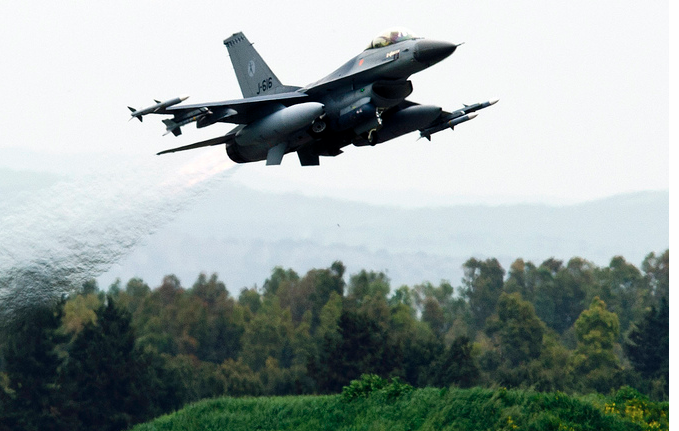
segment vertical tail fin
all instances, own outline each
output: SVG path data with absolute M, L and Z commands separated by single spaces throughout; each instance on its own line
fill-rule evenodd
M 267 65 L 245 36 L 240 32 L 233 35 L 225 40 L 224 43 L 228 50 L 242 93 L 245 98 L 287 91 L 293 91 L 299 87 L 292 87 L 284 86 Z

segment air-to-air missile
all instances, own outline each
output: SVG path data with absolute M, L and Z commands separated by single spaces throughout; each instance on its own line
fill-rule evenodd
M 500 99 L 495 99 L 493 100 L 470 105 L 466 105 L 462 108 L 452 112 L 441 119 L 441 121 L 436 125 L 420 131 L 420 136 L 425 138 L 431 141 L 431 135 L 448 128 L 454 128 L 455 126 L 470 120 L 478 116 L 474 112 L 485 108 L 495 104 Z
M 166 125 L 166 132 L 163 134 L 166 135 L 172 132 L 176 136 L 181 135 L 181 127 L 192 122 L 197 121 L 207 115 L 211 113 L 209 109 L 205 107 L 200 107 L 185 113 L 180 116 L 176 116 L 172 119 L 166 119 L 161 121 Z
M 143 115 L 157 112 L 163 109 L 180 103 L 188 98 L 190 96 L 180 96 L 163 102 L 155 100 L 156 104 L 146 108 L 138 110 L 129 106 L 128 107 L 132 113 L 131 114 L 131 118 L 138 118 L 140 122 L 143 121 Z

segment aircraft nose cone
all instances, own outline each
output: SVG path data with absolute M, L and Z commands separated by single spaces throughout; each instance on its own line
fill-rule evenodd
M 429 40 L 422 40 L 417 42 L 416 48 L 414 54 L 414 58 L 418 61 L 430 65 L 434 64 L 448 57 L 454 52 L 458 45 L 449 42 Z

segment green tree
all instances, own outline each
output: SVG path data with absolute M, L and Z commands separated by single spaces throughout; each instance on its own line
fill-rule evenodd
M 486 323 L 486 319 L 494 313 L 498 299 L 503 288 L 503 280 L 505 272 L 501 266 L 497 259 L 489 259 L 482 261 L 472 258 L 465 262 L 463 266 L 464 273 L 463 282 L 464 286 L 462 292 L 468 302 L 472 320 L 472 326 L 473 330 L 480 330 L 484 328 Z
M 339 329 L 338 323 L 342 312 L 342 297 L 335 292 L 331 294 L 326 304 L 324 305 L 319 314 L 319 325 L 315 335 L 320 341 L 326 336 L 334 336 Z
M 229 396 L 256 396 L 262 394 L 264 389 L 260 380 L 256 374 L 241 360 L 235 361 L 231 359 L 227 359 L 220 365 L 220 371 L 224 377 L 226 384 L 226 389 L 225 393 Z
M 344 296 L 345 283 L 343 278 L 346 268 L 341 261 L 336 261 L 327 269 L 318 269 L 309 271 L 302 280 L 303 284 L 309 283 L 313 285 L 313 289 L 310 289 L 309 298 L 311 302 L 311 307 L 312 317 L 310 330 L 313 334 L 320 323 L 320 312 L 333 294 Z
M 194 402 L 206 398 L 221 396 L 228 394 L 229 377 L 231 374 L 223 372 L 219 364 L 210 362 L 200 361 L 196 356 L 180 354 L 175 356 L 165 355 L 166 361 L 166 367 L 171 375 L 175 376 L 175 382 L 181 390 L 182 397 L 181 404 L 185 403 Z M 262 393 L 254 390 L 248 394 L 255 395 L 259 395 Z M 237 376 L 234 378 L 237 383 L 238 378 Z M 228 360 L 224 362 L 227 363 L 232 360 Z
M 311 269 L 302 279 L 282 281 L 276 291 L 276 295 L 280 300 L 281 307 L 290 310 L 294 323 L 299 324 L 307 311 L 311 312 L 311 331 L 314 333 L 319 323 L 319 312 L 327 302 L 330 296 L 334 292 L 342 296 L 344 288 L 343 276 L 345 269 L 341 262 L 335 261 L 329 269 Z
M 282 308 L 277 297 L 273 296 L 265 299 L 259 312 L 251 318 L 250 322 L 245 326 L 242 338 L 242 346 L 241 358 L 253 371 L 258 372 L 265 366 L 267 358 L 271 357 L 281 362 L 291 363 L 292 347 L 292 339 L 294 328 L 290 311 Z
M 594 283 L 593 265 L 587 261 L 579 258 L 572 258 L 564 268 L 561 261 L 553 259 L 549 259 L 541 264 L 537 271 L 537 284 L 535 288 L 535 309 L 538 317 L 549 327 L 562 334 L 572 326 L 584 308 L 585 291 L 586 287 Z
M 529 386 L 541 392 L 554 392 L 558 391 L 569 392 L 573 390 L 573 374 L 570 367 L 571 357 L 571 352 L 560 342 L 558 334 L 553 331 L 547 330 L 544 335 L 540 357 L 532 361 L 528 365 L 528 376 L 524 386 Z
M 364 303 L 374 299 L 386 299 L 390 289 L 390 282 L 388 277 L 382 272 L 378 272 L 362 270 L 357 274 L 352 275 L 349 282 L 347 298 L 350 304 L 359 307 Z
M 444 335 L 446 330 L 448 329 L 445 320 L 444 314 L 442 309 L 438 302 L 433 297 L 429 297 L 424 300 L 422 315 L 421 318 L 423 322 L 427 323 L 435 334 L 440 337 Z
M 163 370 L 158 368 L 159 364 L 135 349 L 135 339 L 130 323 L 130 315 L 125 311 L 116 307 L 113 301 L 110 297 L 106 304 L 97 309 L 97 323 L 88 323 L 73 341 L 69 350 L 69 357 L 62 374 L 64 387 L 70 402 L 68 412 L 76 424 L 75 429 L 121 430 L 129 428 L 132 424 L 148 419 L 168 409 L 178 407 L 181 396 L 178 392 L 178 387 L 171 384 L 171 378 Z
M 130 313 L 134 314 L 146 298 L 150 295 L 151 291 L 150 287 L 140 278 L 131 278 L 126 285 L 125 293 L 118 301 L 124 305 Z
M 530 373 L 531 363 L 535 361 L 540 357 L 543 347 L 543 336 L 545 332 L 545 327 L 543 323 L 537 316 L 532 304 L 522 299 L 519 293 L 503 293 L 499 299 L 497 307 L 497 315 L 488 320 L 487 334 L 493 338 L 497 356 L 494 366 L 488 367 L 497 382 L 505 386 L 513 386 L 530 385 Z
M 535 313 L 533 305 L 521 298 L 519 294 L 503 294 L 499 298 L 497 310 L 499 327 L 498 332 L 503 360 L 507 360 L 511 367 L 515 367 L 539 357 L 542 349 L 543 336 L 545 331 L 544 325 Z
M 62 327 L 65 332 L 70 335 L 77 335 L 83 329 L 86 324 L 91 324 L 96 322 L 96 314 L 95 310 L 100 307 L 101 303 L 96 295 L 90 293 L 77 295 L 66 301 L 63 308 L 62 323 Z
M 644 273 L 644 276 L 647 281 L 648 285 L 657 301 L 660 302 L 661 298 L 666 297 L 669 301 L 669 250 L 667 250 L 658 256 L 653 252 L 649 253 L 645 258 L 642 264 L 642 269 Z
M 276 294 L 281 284 L 285 282 L 295 282 L 299 280 L 299 276 L 294 270 L 290 269 L 286 270 L 278 266 L 273 269 L 271 277 L 265 281 L 263 287 L 263 291 L 265 296 L 274 295 Z
M 642 319 L 633 326 L 624 345 L 625 352 L 634 368 L 638 372 L 646 379 L 657 379 L 662 386 L 664 395 L 669 396 L 669 305 L 666 299 L 662 297 L 660 307 L 652 306 Z
M 643 312 L 651 303 L 651 292 L 639 269 L 625 261 L 622 256 L 616 256 L 611 259 L 609 266 L 596 271 L 597 281 L 597 287 L 593 292 L 594 296 L 599 296 L 607 305 L 609 309 L 617 314 L 620 321 L 621 334 L 627 332 L 632 322 L 641 319 Z
M 441 337 L 448 336 L 451 331 L 455 333 L 449 338 L 453 338 L 460 335 L 467 335 L 466 325 L 462 323 L 468 317 L 466 304 L 463 298 L 454 296 L 454 288 L 446 281 L 442 281 L 437 287 L 429 283 L 425 283 L 414 286 L 412 294 L 414 299 L 414 303 L 421 315 L 421 319 L 428 324 L 437 335 Z
M 256 288 L 243 288 L 240 294 L 238 299 L 238 303 L 243 306 L 250 310 L 251 313 L 256 314 L 261 306 L 262 299 L 259 293 Z
M 394 339 L 395 346 L 392 350 L 399 353 L 391 373 L 402 377 L 409 383 L 413 385 L 422 387 L 427 385 L 431 380 L 432 367 L 435 361 L 440 358 L 444 352 L 444 344 L 440 338 L 436 337 L 429 327 L 422 322 L 416 321 L 409 330 L 396 335 Z
M 184 314 L 184 321 L 187 334 L 196 342 L 195 352 L 199 359 L 215 363 L 222 363 L 226 358 L 233 359 L 237 358 L 241 348 L 240 339 L 244 329 L 242 319 L 242 308 L 230 297 L 225 284 L 218 279 L 217 274 L 212 274 L 208 280 L 206 274 L 201 274 L 193 286 L 187 293 L 185 301 L 190 303 L 191 314 Z
M 532 303 L 535 303 L 536 289 L 537 267 L 531 262 L 526 262 L 522 259 L 516 259 L 511 265 L 508 273 L 508 277 L 504 285 L 504 290 L 508 293 L 519 293 L 522 298 Z
M 607 310 L 606 304 L 596 296 L 588 309 L 583 311 L 575 323 L 575 328 L 577 340 L 577 347 L 572 359 L 573 369 L 585 388 L 593 389 L 601 393 L 606 393 L 616 385 L 617 374 L 620 368 L 619 360 L 615 353 L 619 346 L 616 341 L 619 335 L 619 323 L 617 315 Z
M 435 335 L 430 324 L 424 322 L 417 319 L 417 311 L 413 306 L 413 301 L 411 293 L 407 286 L 403 286 L 396 292 L 401 294 L 401 299 L 395 300 L 393 296 L 389 302 L 390 317 L 388 330 L 389 342 L 393 344 L 393 351 L 399 353 L 390 374 L 401 377 L 413 386 L 424 386 L 429 383 L 431 371 L 431 364 L 440 356 L 444 349 L 444 345 L 442 337 Z
M 308 368 L 310 376 L 315 380 L 318 390 L 323 393 L 338 393 L 341 388 L 364 373 L 372 373 L 385 376 L 394 368 L 394 364 L 398 359 L 389 342 L 386 330 L 375 320 L 367 314 L 344 310 L 340 316 L 337 333 L 325 336 L 317 358 L 311 358 Z
M 58 369 L 62 362 L 57 352 L 57 346 L 65 340 L 58 329 L 60 324 L 61 311 L 64 304 L 60 303 L 55 307 L 44 305 L 25 309 L 24 314 L 16 318 L 7 329 L 3 355 L 6 375 L 8 379 L 8 394 L 0 387 L 0 430 L 57 430 L 65 428 L 69 423 L 62 417 L 64 399 L 58 383 Z
M 472 344 L 470 339 L 464 335 L 456 338 L 453 342 L 439 357 L 431 366 L 433 375 L 429 383 L 437 387 L 446 387 L 452 385 L 456 385 L 460 387 L 467 388 L 476 384 L 479 379 L 480 371 L 472 354 Z
M 369 320 L 379 325 L 381 330 L 386 333 L 390 326 L 390 311 L 388 297 L 390 289 L 390 282 L 388 277 L 382 272 L 378 272 L 362 270 L 360 272 L 351 276 L 348 287 L 348 294 L 345 299 L 344 304 L 344 309 L 349 310 L 361 315 L 365 315 Z

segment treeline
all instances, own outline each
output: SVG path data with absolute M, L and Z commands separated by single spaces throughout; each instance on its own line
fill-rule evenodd
M 669 399 L 669 250 L 659 255 L 650 253 L 639 268 L 616 256 L 606 268 L 576 257 L 566 263 L 552 258 L 538 265 L 518 259 L 506 271 L 496 259 L 468 259 L 459 287 L 444 281 L 392 289 L 386 274 L 364 270 L 347 277 L 342 262 L 300 275 L 293 270 L 276 267 L 261 288 L 244 288 L 235 299 L 216 275 L 201 274 L 191 287 L 184 287 L 175 276 L 166 276 L 160 286 L 153 289 L 140 278 L 113 284 L 105 293 L 92 281 L 51 308 L 37 308 L 8 327 L 0 342 L 0 429 L 122 429 L 204 397 L 336 393 L 366 372 L 396 378 L 416 387 L 476 386 L 518 388 L 571 393 L 609 393 L 628 385 L 656 400 Z

